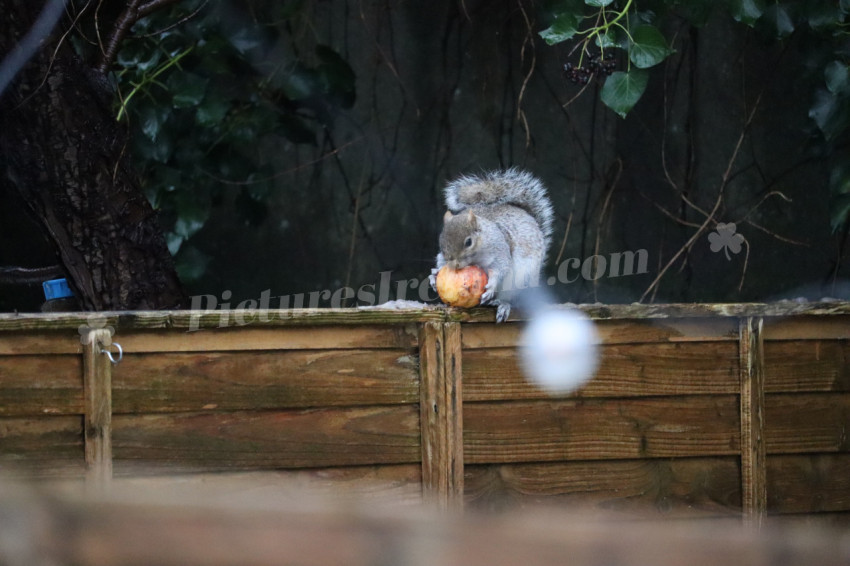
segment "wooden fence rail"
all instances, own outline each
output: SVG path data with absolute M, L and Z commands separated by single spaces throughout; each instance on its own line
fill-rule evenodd
M 850 515 L 850 321 L 848 303 L 769 305 L 644 305 L 580 307 L 594 319 L 601 338 L 601 362 L 597 377 L 577 393 L 552 397 L 524 381 L 514 349 L 523 323 L 494 324 L 489 310 L 459 311 L 431 308 L 412 311 L 346 310 L 87 313 L 0 316 L 0 471 L 45 479 L 81 478 L 92 489 L 109 489 L 130 478 L 199 480 L 260 474 L 269 489 L 285 480 L 413 501 L 432 500 L 444 508 L 501 508 L 541 502 L 577 504 L 641 515 L 681 517 L 741 515 L 757 525 L 769 514 L 804 514 L 842 520 Z M 123 360 L 113 366 L 105 352 L 115 352 L 113 341 L 123 348 Z

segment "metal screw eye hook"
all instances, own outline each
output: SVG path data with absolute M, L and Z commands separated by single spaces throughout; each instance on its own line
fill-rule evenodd
M 120 344 L 116 342 L 111 343 L 116 347 L 118 351 L 118 355 L 117 359 L 114 358 L 112 352 L 106 349 L 101 348 L 101 353 L 105 354 L 113 365 L 121 361 L 123 357 L 123 350 Z

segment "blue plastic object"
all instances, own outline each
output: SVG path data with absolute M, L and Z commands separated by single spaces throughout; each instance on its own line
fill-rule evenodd
M 65 278 L 61 278 L 43 282 L 43 288 L 46 300 L 58 299 L 68 297 L 72 297 L 73 293 L 70 288 Z

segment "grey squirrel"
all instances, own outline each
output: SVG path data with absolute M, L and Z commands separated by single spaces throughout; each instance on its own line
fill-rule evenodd
M 479 175 L 463 176 L 449 183 L 445 189 L 445 199 L 448 210 L 444 217 L 444 224 L 439 240 L 440 250 L 430 277 L 431 288 L 436 288 L 436 274 L 446 263 L 454 270 L 474 265 L 488 272 L 488 281 L 480 303 L 496 305 L 496 322 L 502 322 L 509 317 L 512 302 L 518 289 L 537 284 L 551 238 L 553 214 L 552 206 L 543 184 L 529 173 L 513 168 L 503 171 L 494 171 Z

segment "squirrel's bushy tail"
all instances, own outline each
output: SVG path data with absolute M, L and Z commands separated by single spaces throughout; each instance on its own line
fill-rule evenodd
M 481 205 L 512 205 L 523 209 L 534 217 L 542 231 L 547 249 L 551 238 L 553 218 L 553 209 L 545 188 L 539 180 L 530 174 L 515 168 L 502 171 L 493 171 L 478 175 L 467 175 L 450 182 L 445 189 L 445 198 L 447 207 L 454 215 L 470 206 Z

